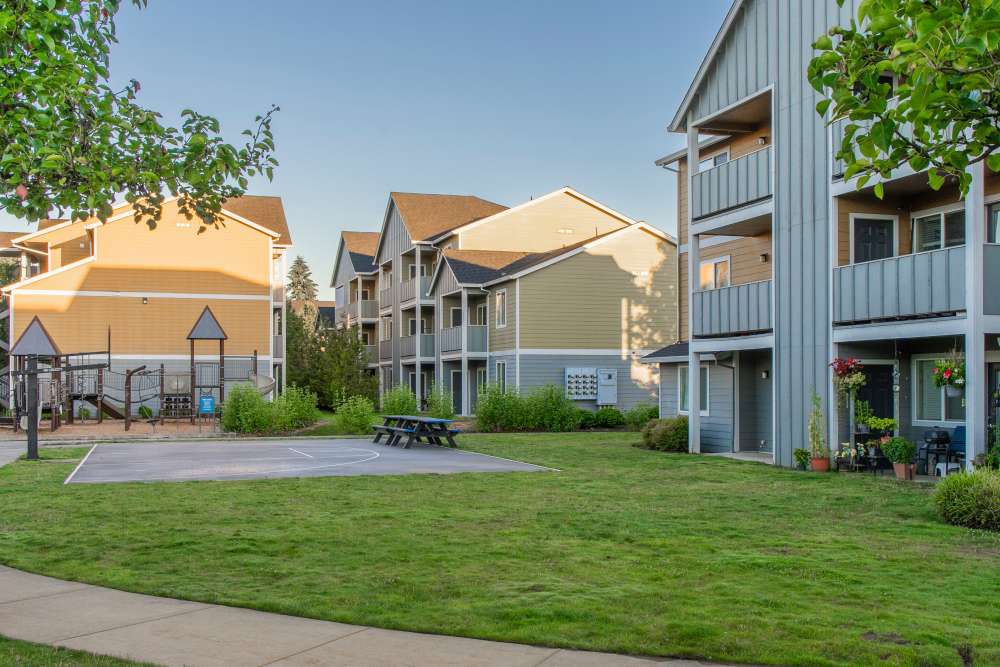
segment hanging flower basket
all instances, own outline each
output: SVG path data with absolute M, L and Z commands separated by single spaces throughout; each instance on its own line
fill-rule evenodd
M 866 384 L 866 377 L 862 371 L 864 367 L 857 358 L 836 358 L 829 364 L 833 372 L 833 382 L 836 390 L 839 404 L 840 398 L 853 396 L 855 392 Z
M 964 391 L 965 381 L 965 359 L 959 352 L 953 352 L 949 358 L 936 360 L 933 378 L 936 387 L 944 387 L 946 395 L 951 398 L 961 397 Z

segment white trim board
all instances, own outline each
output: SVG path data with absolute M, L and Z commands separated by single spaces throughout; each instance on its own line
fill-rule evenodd
M 151 353 L 147 354 L 114 354 L 110 355 L 110 359 L 129 360 L 190 360 L 190 354 L 166 354 Z M 219 358 L 219 354 L 195 355 L 195 361 L 217 361 Z M 269 355 L 258 355 L 258 361 L 268 361 L 273 358 Z M 228 354 L 225 356 L 241 356 L 248 357 L 252 355 L 234 355 Z
M 212 300 L 271 301 L 271 295 L 196 293 L 162 292 L 124 292 L 108 291 L 19 289 L 18 293 L 23 295 L 56 296 L 102 297 L 180 299 Z

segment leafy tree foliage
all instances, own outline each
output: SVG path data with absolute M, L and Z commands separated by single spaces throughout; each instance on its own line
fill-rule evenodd
M 820 52 L 809 64 L 808 77 L 814 88 L 826 96 L 816 107 L 821 116 L 830 112 L 830 120 L 849 119 L 837 157 L 846 163 L 845 179 L 857 175 L 860 189 L 875 175 L 886 177 L 905 163 L 918 172 L 927 169 L 929 185 L 937 191 L 949 176 L 957 180 L 964 195 L 972 179 L 966 170 L 969 165 L 984 160 L 993 171 L 1000 171 L 1000 3 L 995 0 L 861 0 L 857 20 L 847 27 L 835 27 L 812 45 Z M 883 192 L 880 182 L 873 187 L 880 198 Z
M 166 193 L 178 196 L 180 210 L 190 218 L 196 216 L 206 225 L 217 224 L 223 200 L 244 194 L 249 178 L 262 174 L 270 179 L 276 164 L 271 123 L 277 106 L 256 117 L 253 129 L 244 130 L 245 142 L 240 148 L 223 141 L 217 119 L 189 109 L 182 110 L 180 129 L 163 124 L 161 114 L 136 103 L 141 83 L 133 79 L 116 91 L 110 85 L 110 51 L 116 40 L 115 19 L 123 0 L 5 0 L 0 6 L 0 209 L 28 221 L 69 214 L 74 220 L 94 216 L 104 220 L 111 214 L 111 204 L 120 194 L 133 205 L 136 219 L 155 227 Z M 144 8 L 148 0 L 130 0 L 137 7 Z
M 290 267 L 288 277 L 288 284 L 289 296 L 292 300 L 304 302 L 312 302 L 317 298 L 318 292 L 318 287 L 311 275 L 311 270 L 302 256 L 297 256 Z
M 334 410 L 347 399 L 353 396 L 363 396 L 373 401 L 377 391 L 377 378 L 367 370 L 366 350 L 358 335 L 357 329 L 327 330 L 318 329 L 306 318 L 289 309 L 287 315 L 287 347 L 289 383 L 305 388 L 317 395 L 321 407 Z

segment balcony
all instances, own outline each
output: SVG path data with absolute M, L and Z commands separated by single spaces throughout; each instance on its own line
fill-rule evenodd
M 392 286 L 379 290 L 379 307 L 383 309 L 391 308 L 392 304 Z
M 412 279 L 405 281 L 400 284 L 400 302 L 402 303 L 416 299 L 418 289 L 421 299 L 425 298 L 429 290 L 430 280 L 430 276 L 420 276 L 422 277 Z
M 767 147 L 712 168 L 694 175 L 692 181 L 692 220 L 698 220 L 765 199 L 772 196 L 771 168 L 772 156 L 772 147 Z
M 434 336 L 431 334 L 422 334 L 418 336 L 414 335 L 410 336 L 405 336 L 400 339 L 400 356 L 404 358 L 417 356 L 417 340 L 419 337 L 420 351 L 420 357 L 431 358 L 435 356 L 434 345 Z
M 364 300 L 357 302 L 359 314 L 361 319 L 376 319 L 378 316 L 378 303 L 373 300 Z
M 345 305 L 345 313 L 346 317 L 352 318 L 356 318 L 358 313 L 358 302 L 352 302 Z
M 272 303 L 279 304 L 284 303 L 285 299 L 285 286 L 282 284 L 276 284 L 272 285 L 271 292 L 271 299 Z
M 369 365 L 374 365 L 378 363 L 379 353 L 376 345 L 365 345 L 365 350 L 367 361 Z
M 847 165 L 842 160 L 836 159 L 836 153 L 840 150 L 845 134 L 847 124 L 855 124 L 866 131 L 872 124 L 872 120 L 863 120 L 853 121 L 847 118 L 835 121 L 831 126 L 832 139 L 831 168 L 831 175 L 834 180 L 842 179 Z M 908 139 L 913 139 L 912 125 L 908 123 L 900 127 L 901 134 Z M 905 167 L 898 169 L 900 177 L 910 172 L 909 167 Z M 861 153 L 855 148 L 856 155 Z M 893 177 L 898 176 L 894 172 Z
M 772 329 L 773 311 L 771 294 L 772 280 L 768 280 L 711 290 L 693 292 L 692 297 L 693 312 L 692 319 L 692 331 L 694 336 L 708 337 L 742 335 L 764 332 Z
M 441 353 L 446 353 L 460 351 L 463 349 L 462 340 L 462 327 L 459 326 L 442 329 L 440 332 L 441 348 Z M 472 353 L 486 353 L 487 328 L 485 325 L 468 325 L 468 345 L 467 352 Z
M 393 355 L 392 354 L 392 340 L 384 340 L 379 342 L 379 360 L 391 360 Z
M 834 323 L 846 324 L 934 315 L 945 315 L 965 310 L 965 246 L 953 247 L 834 268 Z M 1000 262 L 1000 254 L 995 257 Z
M 272 357 L 276 359 L 283 359 L 285 356 L 285 347 L 284 336 L 280 335 L 274 335 L 273 340 Z

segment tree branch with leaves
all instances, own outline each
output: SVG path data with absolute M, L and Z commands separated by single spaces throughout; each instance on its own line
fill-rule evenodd
M 972 180 L 967 167 L 984 161 L 991 170 L 1000 172 L 1000 1 L 996 0 L 861 0 L 857 18 L 848 26 L 836 26 L 812 44 L 819 52 L 807 67 L 810 84 L 826 97 L 816 105 L 819 115 L 829 115 L 830 122 L 847 119 L 841 146 L 835 146 L 836 157 L 845 163 L 845 180 L 858 176 L 857 187 L 862 188 L 874 177 L 889 178 L 893 171 L 907 164 L 917 172 L 926 170 L 930 187 L 938 191 L 949 177 L 956 179 L 964 197 Z M 878 197 L 884 196 L 880 181 L 873 186 Z
M 0 6 L 0 209 L 29 222 L 65 215 L 77 220 L 93 216 L 105 220 L 110 216 L 112 203 L 120 196 L 133 205 L 136 221 L 141 219 L 153 226 L 160 219 L 162 204 L 168 195 L 178 197 L 179 210 L 189 218 L 197 217 L 205 225 L 217 224 L 223 201 L 244 194 L 250 179 L 261 174 L 271 180 L 277 161 L 271 127 L 276 105 L 255 118 L 253 127 L 243 131 L 244 144 L 237 147 L 223 140 L 218 120 L 190 109 L 183 110 L 179 129 L 162 123 L 162 114 L 135 103 L 142 86 L 135 78 L 117 90 L 110 85 L 110 52 L 117 40 L 115 22 L 122 0 L 8 0 Z M 130 0 L 142 10 L 148 0 Z

